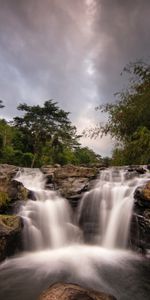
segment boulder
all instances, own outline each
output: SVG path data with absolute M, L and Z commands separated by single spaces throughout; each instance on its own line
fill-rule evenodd
M 28 196 L 28 191 L 24 188 L 22 184 L 14 180 L 13 180 L 15 176 L 19 169 L 18 167 L 11 165 L 4 164 L 0 165 L 0 213 L 7 213 L 11 206 L 15 201 L 22 200 L 26 200 Z
M 130 232 L 130 242 L 129 240 L 130 247 L 142 254 L 146 254 L 147 250 L 150 249 L 150 210 L 148 210 L 141 213 L 134 213 L 132 217 Z
M 150 181 L 149 181 L 143 186 L 141 186 L 136 189 L 134 195 L 135 200 L 136 198 L 137 204 L 141 207 L 146 208 L 150 208 Z
M 90 189 L 91 183 L 96 177 L 99 171 L 97 168 L 91 167 L 76 166 L 72 165 L 67 165 L 62 167 L 59 165 L 53 165 L 55 166 L 47 165 L 49 166 L 44 166 L 40 169 L 44 174 L 46 178 L 46 189 L 57 190 L 61 195 L 69 200 L 72 206 L 72 207 L 76 207 L 80 198 L 82 197 L 82 193 Z M 23 201 L 29 198 L 34 199 L 32 193 L 25 188 L 23 186 L 20 182 L 13 180 L 16 174 L 20 168 L 12 165 L 2 164 L 0 167 L 0 213 L 3 214 L 12 212 L 14 208 L 18 210 L 19 201 Z
M 130 237 L 130 243 L 131 247 L 145 254 L 147 249 L 150 249 L 150 181 L 148 181 L 145 185 L 138 187 L 135 191 L 134 196 L 135 200 L 134 207 L 134 211 L 131 222 Z
M 21 249 L 21 236 L 23 225 L 21 218 L 18 216 L 13 215 L 13 216 L 4 215 L 0 215 L 0 261 L 11 255 L 12 255 Z
M 62 196 L 68 199 L 73 208 L 77 206 L 79 200 L 82 196 L 84 192 L 88 190 L 91 186 L 91 181 L 95 180 L 99 172 L 100 171 L 96 168 L 84 167 L 71 165 L 67 165 L 62 167 L 58 166 L 56 167 L 48 166 L 42 167 L 41 170 L 46 176 L 47 180 L 46 188 L 54 189 L 58 191 L 61 195 Z
M 75 177 L 92 178 L 96 176 L 97 174 L 97 170 L 96 168 L 84 167 L 77 166 L 71 165 L 67 165 L 60 168 L 57 168 L 55 171 L 55 178 L 60 179 L 62 179 L 70 177 Z
M 42 294 L 39 299 L 40 300 L 84 300 L 115 300 L 117 299 L 112 296 L 101 292 L 98 292 L 93 290 L 87 289 L 75 284 L 66 283 L 58 283 L 51 286 L 44 292 Z

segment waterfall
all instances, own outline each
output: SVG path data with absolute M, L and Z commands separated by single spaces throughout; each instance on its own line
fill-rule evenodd
M 102 171 L 98 180 L 93 189 L 85 194 L 81 200 L 77 211 L 76 224 L 73 220 L 71 208 L 67 200 L 62 197 L 56 191 L 44 190 L 46 179 L 39 169 L 25 169 L 19 172 L 15 179 L 20 182 L 33 193 L 36 201 L 30 200 L 21 208 L 20 215 L 24 220 L 24 244 L 26 250 L 39 250 L 49 248 L 58 248 L 75 243 L 90 243 L 101 246 L 105 248 L 126 248 L 128 243 L 128 236 L 134 199 L 133 194 L 136 187 L 146 181 L 146 176 L 143 177 L 133 176 L 125 170 L 118 168 L 114 169 L 113 168 Z
M 56 192 L 44 189 L 45 184 L 46 180 L 44 176 L 40 170 L 36 169 L 31 170 L 29 169 L 24 169 L 18 173 L 15 179 L 16 180 L 23 183 L 23 185 L 33 193 L 36 201 L 29 200 L 22 207 L 20 211 L 20 215 L 24 221 L 24 245 L 26 250 L 39 250 L 49 248 L 58 248 L 67 245 L 76 234 L 77 228 L 71 224 L 71 210 L 67 200 L 59 196 Z
M 128 241 L 128 236 L 131 217 L 134 200 L 133 194 L 136 187 L 141 184 L 145 182 L 146 178 L 141 178 L 130 175 L 126 170 L 118 169 L 120 168 L 115 169 L 111 168 L 113 169 L 108 169 L 101 172 L 100 177 L 94 189 L 86 193 L 81 201 L 78 212 L 78 217 L 79 223 L 83 229 L 86 239 L 107 248 L 126 248 Z
M 31 199 L 25 201 L 20 210 L 19 214 L 24 220 L 23 234 L 25 251 L 16 256 L 6 260 L 0 266 L 0 299 L 15 300 L 37 300 L 44 289 L 56 282 L 70 282 L 99 291 L 103 291 L 114 296 L 119 300 L 130 300 L 136 298 L 138 300 L 150 300 L 149 263 L 147 259 L 126 249 L 128 241 L 128 236 L 133 206 L 133 194 L 136 187 L 146 182 L 150 174 L 139 175 L 135 172 L 129 172 L 125 169 L 115 168 L 100 171 L 100 176 L 96 181 L 93 189 L 85 193 L 76 210 L 72 211 L 71 207 L 68 201 L 60 196 L 58 192 L 45 189 L 46 177 L 37 169 L 24 169 L 17 174 L 16 180 L 22 183 L 30 192 Z

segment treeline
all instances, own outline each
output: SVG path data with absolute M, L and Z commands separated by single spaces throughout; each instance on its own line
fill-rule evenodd
M 118 100 L 114 103 L 109 103 L 104 105 L 97 108 L 108 115 L 108 119 L 106 123 L 95 129 L 92 133 L 92 135 L 101 134 L 110 134 L 116 141 L 116 145 L 114 150 L 112 154 L 112 158 L 111 165 L 121 165 L 144 164 L 150 164 L 150 65 L 143 62 L 138 62 L 134 63 L 130 63 L 125 69 L 124 67 L 124 72 L 129 75 L 129 85 L 127 89 L 123 91 L 116 94 Z
M 18 109 L 21 113 L 19 117 L 15 117 L 11 122 L 8 122 L 4 119 L 0 119 L 0 163 L 5 163 L 28 167 L 39 167 L 43 165 L 58 163 L 62 165 L 70 163 L 78 165 L 82 164 L 89 165 L 96 163 L 102 163 L 102 159 L 100 155 L 98 155 L 92 150 L 87 147 L 81 147 L 79 141 L 81 136 L 77 135 L 77 131 L 75 125 L 74 127 L 69 119 L 69 113 L 59 108 L 58 103 L 51 100 L 45 102 L 43 106 L 36 105 L 32 106 L 25 104 L 19 104 Z M 3 109 L 4 107 L 3 101 L 0 101 L 0 108 Z

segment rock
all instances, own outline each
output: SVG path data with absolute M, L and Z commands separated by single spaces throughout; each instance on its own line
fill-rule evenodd
M 77 177 L 92 178 L 96 176 L 98 171 L 97 170 L 96 168 L 82 167 L 71 165 L 67 165 L 57 169 L 56 170 L 54 174 L 56 179 L 62 179 L 70 177 Z
M 150 208 L 150 181 L 149 181 L 143 186 L 141 186 L 136 189 L 134 194 L 134 198 L 135 198 L 139 206 L 147 208 L 147 207 Z
M 113 296 L 103 293 L 88 289 L 87 289 L 75 284 L 66 283 L 58 283 L 51 286 L 44 292 L 42 294 L 39 299 L 40 300 L 84 300 L 117 300 Z
M 147 249 L 150 249 L 150 181 L 148 181 L 145 185 L 138 187 L 135 191 L 134 196 L 135 200 L 134 209 L 134 213 L 132 217 L 131 223 L 130 234 L 130 244 L 133 249 L 137 250 L 142 253 L 145 254 Z
M 46 175 L 47 181 L 46 188 L 48 188 L 58 190 L 61 195 L 62 196 L 68 199 L 74 209 L 76 207 L 80 198 L 82 197 L 83 193 L 89 189 L 91 185 L 91 181 L 95 179 L 99 172 L 99 170 L 95 168 L 84 167 L 71 165 L 65 165 L 67 166 L 59 167 L 45 166 L 41 168 L 41 171 Z
M 150 210 L 147 211 L 144 211 L 142 214 L 134 213 L 132 217 L 130 233 L 130 239 L 129 243 L 130 247 L 139 252 L 146 255 L 147 249 L 150 249 Z
M 28 191 L 24 188 L 22 184 L 14 180 L 13 179 L 18 171 L 19 169 L 18 167 L 11 165 L 4 164 L 0 165 L 0 213 L 6 213 L 10 208 L 13 202 L 20 200 L 26 200 L 28 197 Z
M 59 165 L 55 165 L 53 166 L 49 165 L 47 166 L 43 166 L 41 169 L 45 176 L 47 181 L 46 186 L 47 189 L 56 190 L 64 197 L 68 199 L 73 207 L 76 207 L 80 198 L 81 198 L 83 193 L 89 189 L 91 181 L 96 177 L 99 171 L 97 168 L 93 168 L 80 166 L 68 165 L 62 167 Z M 16 174 L 20 168 L 12 165 L 2 164 L 4 165 L 0 165 L 0 213 L 11 213 L 11 211 L 19 205 L 19 201 L 23 201 L 29 198 L 35 200 L 33 194 L 29 191 L 23 187 L 22 183 L 13 180 Z M 15 202 L 18 205 L 14 205 Z
M 11 255 L 12 255 L 21 249 L 21 236 L 23 225 L 21 218 L 18 216 L 13 215 L 13 216 L 4 215 L 0 215 L 0 261 Z
M 55 184 L 55 188 L 59 190 L 60 194 L 64 197 L 68 199 L 73 207 L 76 207 L 80 198 L 82 197 L 83 192 L 87 191 L 88 190 L 90 181 L 95 178 L 98 173 L 98 170 L 94 168 L 81 167 L 70 165 L 68 165 L 56 170 L 55 169 L 54 176 Z
M 143 167 L 137 167 L 136 170 L 137 173 L 142 175 L 143 174 L 144 174 L 148 171 Z

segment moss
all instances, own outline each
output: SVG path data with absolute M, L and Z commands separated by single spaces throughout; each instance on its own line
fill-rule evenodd
M 9 215 L 0 215 L 0 222 L 3 226 L 14 229 L 19 227 L 20 222 L 20 218 L 19 217 L 14 215 L 15 216 Z
M 1 191 L 0 192 L 0 208 L 6 206 L 7 206 L 10 201 L 10 199 L 7 192 Z
M 144 196 L 144 198 L 147 198 L 145 199 L 150 201 L 150 182 L 148 182 L 143 192 Z
M 19 192 L 18 193 L 19 198 L 18 196 L 18 198 L 22 200 L 27 200 L 28 198 L 28 194 L 29 192 L 26 188 L 22 187 L 21 187 Z

